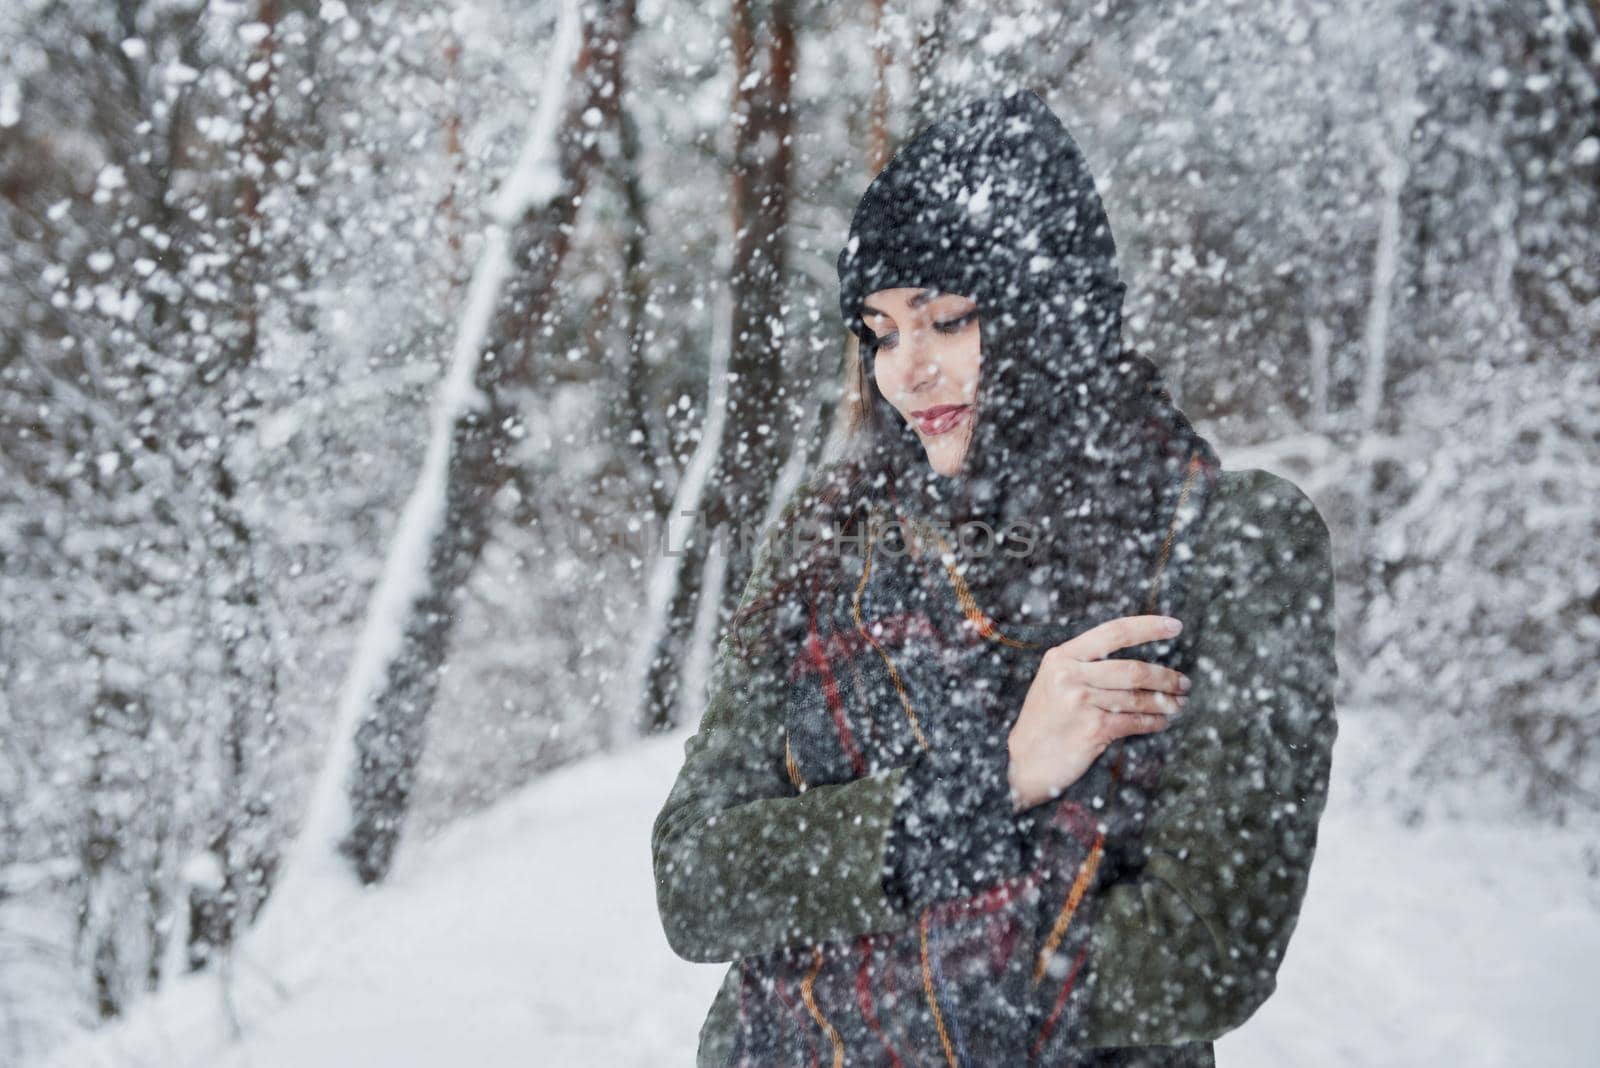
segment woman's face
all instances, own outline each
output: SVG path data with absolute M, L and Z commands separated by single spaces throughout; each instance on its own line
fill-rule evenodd
M 862 315 L 867 326 L 880 340 L 875 357 L 874 378 L 877 387 L 920 437 L 932 468 L 943 476 L 959 474 L 971 435 L 981 356 L 977 303 L 957 294 L 917 288 L 892 288 L 875 291 L 865 299 Z

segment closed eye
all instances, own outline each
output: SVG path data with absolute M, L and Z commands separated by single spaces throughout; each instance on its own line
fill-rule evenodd
M 933 323 L 934 328 L 943 333 L 950 334 L 958 333 L 977 316 L 978 309 L 975 308 L 953 319 Z M 894 343 L 897 339 L 897 331 L 881 336 L 877 342 L 876 348 L 892 348 Z
M 979 309 L 975 308 L 951 320 L 935 323 L 935 328 L 947 333 L 956 333 L 976 317 Z

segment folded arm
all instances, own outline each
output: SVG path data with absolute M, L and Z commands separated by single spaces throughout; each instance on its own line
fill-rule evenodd
M 741 675 L 719 684 L 698 732 L 685 743 L 686 760 L 653 829 L 652 843 L 658 906 L 669 943 L 680 956 L 694 961 L 722 961 L 769 951 L 789 943 L 826 941 L 904 925 L 908 921 L 889 906 L 881 882 L 884 845 L 903 768 L 896 768 L 840 784 L 818 785 L 795 795 L 784 772 L 784 739 L 781 715 L 762 710 L 768 699 L 744 682 L 754 675 Z M 722 658 L 739 655 L 724 645 Z
M 1168 1045 L 1214 1039 L 1247 1019 L 1269 996 L 1300 911 L 1326 797 L 1335 732 L 1334 589 L 1328 529 L 1308 498 L 1293 484 L 1262 471 L 1247 471 L 1209 520 L 1200 557 L 1203 620 L 1195 641 L 1195 685 L 1187 716 L 1174 721 L 1174 746 L 1142 840 L 1143 868 L 1103 889 L 1083 980 L 1085 1046 Z
M 685 743 L 685 760 L 651 833 L 658 908 L 669 944 L 681 957 L 696 961 L 721 961 L 766 952 L 791 943 L 816 943 L 905 926 L 911 919 L 894 908 L 884 891 L 885 851 L 905 768 L 888 769 L 845 783 L 812 786 L 797 794 L 786 772 L 784 714 L 787 697 L 787 667 L 794 650 L 772 641 L 745 660 L 729 635 L 718 648 L 710 700 L 698 729 Z M 774 579 L 775 563 L 769 544 L 762 543 L 740 605 L 768 592 Z M 779 528 L 794 519 L 794 498 L 785 507 Z

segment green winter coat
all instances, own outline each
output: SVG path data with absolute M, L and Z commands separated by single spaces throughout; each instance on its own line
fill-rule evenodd
M 1262 470 L 1222 471 L 1210 517 L 1200 535 L 1188 631 L 1196 627 L 1193 685 L 1186 711 L 1172 721 L 1173 748 L 1142 842 L 1149 859 L 1136 874 L 1109 885 L 1092 929 L 1087 1046 L 1114 1053 L 1104 1063 L 1214 1066 L 1212 1040 L 1243 1023 L 1268 997 L 1299 914 L 1326 797 L 1335 727 L 1335 604 L 1328 528 L 1310 500 L 1293 483 Z M 894 910 L 884 893 L 885 851 L 904 768 L 894 768 L 797 792 L 786 770 L 784 651 L 768 649 L 751 662 L 742 659 L 729 638 L 718 650 L 709 703 L 652 833 L 658 908 L 669 945 L 688 961 L 733 963 L 701 1029 L 697 1065 L 721 1068 L 729 1057 L 737 1006 L 739 959 L 789 944 L 813 944 L 915 925 L 918 916 Z M 744 604 L 769 589 L 775 564 L 763 546 L 743 595 Z M 794 519 L 796 499 L 790 498 L 779 527 Z

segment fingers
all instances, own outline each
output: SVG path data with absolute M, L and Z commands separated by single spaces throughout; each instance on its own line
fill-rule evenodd
M 1132 714 L 1139 713 L 1151 713 L 1165 716 L 1179 714 L 1188 700 L 1185 696 L 1150 690 L 1129 690 L 1114 689 L 1093 691 L 1089 699 L 1092 704 L 1108 712 Z
M 1078 663 L 1073 666 L 1073 674 L 1081 680 L 1101 689 L 1122 690 L 1144 689 L 1162 691 L 1176 695 L 1186 694 L 1191 683 L 1186 675 L 1174 669 L 1144 661 L 1123 659 L 1113 659 Z
M 1170 722 L 1167 716 L 1151 713 L 1115 713 L 1106 715 L 1104 728 L 1107 738 L 1112 740 L 1136 734 L 1145 734 L 1158 732 L 1165 729 Z
M 1104 622 L 1053 648 L 1062 650 L 1075 659 L 1087 661 L 1098 661 L 1114 651 L 1147 642 L 1171 638 L 1181 632 L 1182 624 L 1173 617 L 1151 614 L 1119 617 Z

